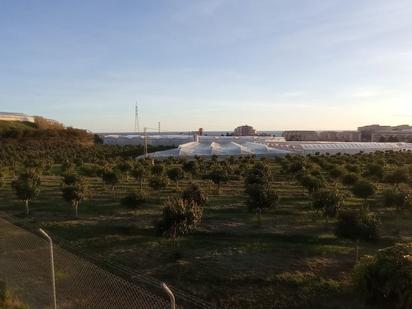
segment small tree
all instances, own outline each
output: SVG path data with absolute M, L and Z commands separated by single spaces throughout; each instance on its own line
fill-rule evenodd
M 204 206 L 205 205 L 207 201 L 207 197 L 206 196 L 202 191 L 199 185 L 198 184 L 190 183 L 182 193 L 181 198 L 186 201 L 189 202 L 193 202 L 200 206 Z
M 215 168 L 209 173 L 205 175 L 205 178 L 210 180 L 216 185 L 217 193 L 218 194 L 220 193 L 221 185 L 229 179 L 228 175 L 226 171 L 221 169 L 217 169 Z
M 81 203 L 87 196 L 89 192 L 88 185 L 83 181 L 77 181 L 77 182 L 71 185 L 63 187 L 62 191 L 63 199 L 67 202 L 71 204 L 75 212 L 75 216 L 77 219 L 78 215 L 78 209 Z
M 194 202 L 189 202 L 182 199 L 174 198 L 165 201 L 163 207 L 163 213 L 162 218 L 157 224 L 156 229 L 158 234 L 170 237 L 175 241 L 178 236 L 184 235 L 192 232 L 200 225 L 202 216 L 202 208 Z
M 104 184 L 110 186 L 113 193 L 115 192 L 115 187 L 120 181 L 120 176 L 118 171 L 114 170 L 105 170 L 102 175 L 102 179 Z
M 139 166 L 135 168 L 131 171 L 131 176 L 140 184 L 140 188 L 141 190 L 143 189 L 143 185 L 144 179 L 147 174 L 146 170 L 143 166 Z
M 155 164 L 157 165 L 152 166 L 151 171 L 152 175 L 155 176 L 163 176 L 165 172 L 165 168 L 164 166 L 160 164 Z
M 341 193 L 336 189 L 330 190 L 324 189 L 316 192 L 312 195 L 312 206 L 316 211 L 320 211 L 322 215 L 325 219 L 325 223 L 328 224 L 329 218 L 335 217 L 340 209 L 343 205 L 344 199 Z
M 353 279 L 354 289 L 359 295 L 363 297 L 367 304 L 374 307 L 387 308 L 395 308 L 404 309 L 411 308 L 412 302 L 412 246 L 409 244 L 399 244 L 379 251 L 375 257 L 368 256 L 362 259 L 358 265 L 354 268 Z
M 184 172 L 182 168 L 178 167 L 174 167 L 168 170 L 167 171 L 167 175 L 170 180 L 174 181 L 176 186 L 176 190 L 178 190 L 179 186 L 179 181 L 183 179 L 184 177 Z
M 168 180 L 166 177 L 158 176 L 152 176 L 149 180 L 149 187 L 153 189 L 154 190 L 158 191 L 166 188 L 168 184 Z
M 357 174 L 353 173 L 348 173 L 344 175 L 343 175 L 341 179 L 342 184 L 346 185 L 344 186 L 350 186 L 348 187 L 355 185 L 359 180 L 359 176 Z
M 411 189 L 407 186 L 401 187 L 403 186 L 395 186 L 394 188 L 385 190 L 383 193 L 384 201 L 385 206 L 390 207 L 395 207 L 396 213 L 396 232 L 400 234 L 400 226 L 399 222 L 400 220 L 400 216 L 404 209 L 412 207 L 412 193 Z
M 12 186 L 15 191 L 17 198 L 24 201 L 26 211 L 26 215 L 29 215 L 30 211 L 29 206 L 29 202 L 36 198 L 39 195 L 41 182 L 40 177 L 36 172 L 32 171 L 27 171 L 19 176 L 18 179 L 12 182 Z
M 395 187 L 397 187 L 402 183 L 408 183 L 409 181 L 409 173 L 407 169 L 405 168 L 398 168 L 386 174 L 384 178 L 384 181 L 391 184 L 395 185 Z
M 141 190 L 140 191 L 132 192 L 127 195 L 123 198 L 121 200 L 121 206 L 125 207 L 126 208 L 131 209 L 135 211 L 135 215 L 137 214 L 137 210 L 147 201 L 147 194 Z
M 259 226 L 261 223 L 261 218 L 262 212 L 266 209 L 274 208 L 277 204 L 279 200 L 279 197 L 275 190 L 271 189 L 269 185 L 255 184 L 249 184 L 246 189 L 246 192 L 248 195 L 247 203 L 249 210 L 255 210 L 258 217 Z
M 336 225 L 335 233 L 337 237 L 351 240 L 355 242 L 355 260 L 358 261 L 359 251 L 359 240 L 369 241 L 376 240 L 379 236 L 379 228 L 380 222 L 374 215 L 370 214 L 365 211 L 352 211 L 345 211 L 340 213 L 338 217 L 337 227 Z
M 76 183 L 81 181 L 81 177 L 78 174 L 74 173 L 68 173 L 70 174 L 65 174 L 63 177 L 63 184 L 68 186 L 76 184 Z
M 305 174 L 298 179 L 301 185 L 311 194 L 312 194 L 315 192 L 317 192 L 322 188 L 323 184 L 323 183 L 320 177 L 313 176 L 311 175 Z
M 120 171 L 126 175 L 126 181 L 129 181 L 129 173 L 132 168 L 132 164 L 128 161 L 121 161 L 117 166 L 117 167 Z
M 364 200 L 364 207 L 367 208 L 368 203 L 368 199 L 375 194 L 375 186 L 370 182 L 365 180 L 361 180 L 354 184 L 352 188 L 352 192 L 355 196 Z
M 184 172 L 188 173 L 190 176 L 190 180 L 199 173 L 199 165 L 196 160 L 192 160 L 190 161 L 184 162 L 182 167 L 183 167 Z

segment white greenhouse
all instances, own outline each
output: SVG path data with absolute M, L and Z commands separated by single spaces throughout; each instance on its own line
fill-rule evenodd
M 179 157 L 209 156 L 217 155 L 218 156 L 239 156 L 246 155 L 269 156 L 280 156 L 293 153 L 291 151 L 272 148 L 260 143 L 246 142 L 241 144 L 231 141 L 226 142 L 191 142 L 183 144 L 174 149 L 156 152 L 148 154 L 148 157 L 156 158 Z
M 289 154 L 307 155 L 312 154 L 347 154 L 368 153 L 380 151 L 412 151 L 412 143 L 382 143 L 358 142 L 354 143 L 350 142 L 273 142 L 263 143 L 244 141 L 233 142 L 229 140 L 225 141 L 221 140 L 219 141 L 212 141 L 190 142 L 181 145 L 174 149 L 150 153 L 146 156 L 153 158 L 182 157 L 188 157 L 201 156 L 206 157 L 215 155 L 220 156 L 231 156 L 254 155 L 262 157 L 266 157 L 283 156 Z

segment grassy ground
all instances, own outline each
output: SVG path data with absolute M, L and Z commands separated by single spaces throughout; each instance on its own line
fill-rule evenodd
M 354 247 L 351 242 L 338 239 L 333 234 L 333 219 L 328 225 L 311 210 L 307 194 L 293 180 L 285 180 L 279 174 L 273 185 L 282 197 L 279 206 L 263 215 L 262 224 L 258 225 L 256 217 L 247 211 L 242 181 L 231 181 L 223 185 L 221 193 L 217 196 L 213 186 L 201 180 L 202 188 L 208 192 L 209 199 L 204 211 L 204 218 L 200 229 L 194 234 L 180 238 L 176 244 L 167 239 L 155 236 L 152 224 L 160 217 L 162 200 L 176 193 L 173 183 L 162 193 L 152 192 L 150 201 L 135 213 L 119 207 L 119 199 L 127 192 L 137 187 L 136 183 L 123 181 L 116 189 L 116 196 L 102 185 L 100 179 L 90 178 L 93 196 L 80 206 L 80 219 L 73 218 L 73 210 L 61 198 L 60 177 L 43 176 L 41 196 L 31 204 L 32 215 L 23 221 L 32 226 L 43 226 L 53 234 L 93 254 L 98 254 L 108 261 L 125 265 L 169 283 L 218 305 L 222 308 L 363 308 L 362 303 L 355 298 L 350 288 L 350 274 L 354 264 Z M 361 254 L 373 254 L 377 249 L 388 246 L 400 240 L 411 240 L 412 230 L 412 216 L 406 214 L 400 219 L 401 235 L 395 235 L 395 214 L 393 209 L 386 209 L 380 204 L 378 195 L 377 201 L 372 201 L 371 210 L 379 214 L 382 221 L 382 238 L 376 243 L 361 243 Z M 16 200 L 10 187 L 8 178 L 4 187 L 0 189 L 0 209 L 16 216 L 23 212 L 23 203 Z M 361 201 L 350 197 L 346 200 L 345 207 L 359 207 Z M 182 182 L 182 188 L 188 182 Z

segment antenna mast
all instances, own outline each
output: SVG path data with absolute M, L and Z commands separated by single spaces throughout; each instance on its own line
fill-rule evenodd
M 136 133 L 140 132 L 139 120 L 138 107 L 137 103 L 136 101 L 135 110 L 135 131 Z

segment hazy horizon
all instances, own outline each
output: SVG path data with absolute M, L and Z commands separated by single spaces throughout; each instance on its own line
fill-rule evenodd
M 412 2 L 405 0 L 393 2 L 381 0 L 351 1 L 241 1 L 237 0 L 153 1 L 22 1 L 0 0 L 0 111 L 19 112 L 52 118 L 69 125 L 97 132 L 128 132 L 134 129 L 134 104 L 138 100 L 141 126 L 156 127 L 159 120 L 164 131 L 188 131 L 202 127 L 208 131 L 231 131 L 239 125 L 250 124 L 260 131 L 297 129 L 304 130 L 354 130 L 359 126 L 377 123 L 388 125 L 412 123 L 412 18 Z

